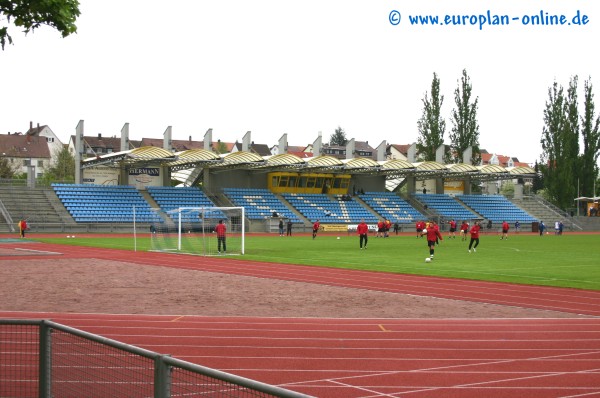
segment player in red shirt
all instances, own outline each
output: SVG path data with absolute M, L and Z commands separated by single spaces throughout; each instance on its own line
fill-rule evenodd
M 416 227 L 417 237 L 418 238 L 423 236 L 422 232 L 425 227 L 425 223 L 422 220 L 418 220 L 415 226 Z
M 384 222 L 384 237 L 388 237 L 389 235 L 389 231 L 391 228 L 391 221 L 388 219 L 387 218 Z
M 312 237 L 314 240 L 316 236 L 320 227 L 320 223 L 318 219 L 317 219 L 315 223 L 313 225 Z
M 469 245 L 468 251 L 470 254 L 472 248 L 474 252 L 476 252 L 476 248 L 479 244 L 479 240 L 480 224 L 477 220 L 471 228 L 470 233 L 471 237 Z M 475 243 L 474 245 L 473 247 L 473 243 Z
M 357 234 L 359 235 L 359 239 L 360 249 L 363 249 L 363 242 L 364 244 L 364 249 L 367 249 L 368 237 L 368 226 L 363 219 L 357 226 Z
M 435 246 L 439 238 L 439 240 L 443 240 L 442 236 L 439 231 L 439 229 L 436 224 L 432 221 L 430 223 L 426 233 L 427 237 L 427 242 L 429 249 L 430 257 L 432 260 L 434 256 Z
M 450 228 L 449 231 L 449 239 L 451 236 L 454 240 L 455 238 L 455 233 L 457 225 L 456 221 L 453 218 L 449 223 Z
M 503 221 L 502 226 L 502 233 L 501 240 L 506 239 L 508 239 L 507 235 L 507 233 L 508 235 L 509 225 L 507 221 Z
M 223 251 L 225 254 L 226 250 L 226 231 L 227 229 L 225 224 L 223 224 L 223 220 L 219 220 L 218 223 L 214 229 L 217 235 L 218 245 L 218 252 L 221 253 L 221 244 L 223 247 Z
M 467 221 L 463 221 L 460 228 L 460 232 L 462 239 L 460 240 L 465 241 L 466 239 L 469 227 L 469 223 Z
M 25 234 L 27 229 L 28 229 L 27 221 L 25 219 L 21 219 L 18 224 L 19 228 L 20 238 L 25 238 Z
M 376 237 L 384 237 L 384 233 L 385 225 L 383 220 L 379 220 L 377 224 L 377 230 Z

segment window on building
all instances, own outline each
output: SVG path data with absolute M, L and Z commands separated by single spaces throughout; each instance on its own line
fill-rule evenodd
M 39 167 L 43 167 L 44 165 L 44 161 L 42 160 L 38 160 L 37 162 L 37 166 Z
M 46 137 L 48 143 L 53 143 L 54 141 L 54 137 Z

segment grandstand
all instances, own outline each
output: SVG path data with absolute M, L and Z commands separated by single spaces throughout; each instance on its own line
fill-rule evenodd
M 183 207 L 192 207 L 196 208 L 203 207 L 215 207 L 215 204 L 206 196 L 202 190 L 194 187 L 159 187 L 151 186 L 146 188 L 151 197 L 159 205 L 160 210 L 168 214 L 173 221 L 179 214 L 171 211 Z M 198 213 L 182 213 L 182 217 L 186 217 L 190 219 L 197 219 Z
M 56 183 L 51 185 L 55 193 L 74 220 L 79 223 L 87 222 L 100 223 L 133 223 L 134 217 L 137 222 L 152 223 L 158 223 L 163 222 L 162 218 L 153 211 L 148 203 L 136 188 L 131 186 L 110 186 L 87 184 L 62 184 Z
M 399 223 L 413 223 L 420 219 L 425 219 L 424 215 L 415 209 L 407 202 L 396 194 L 392 192 L 365 192 L 364 194 L 360 194 L 359 197 L 377 213 L 384 218 Z
M 350 196 L 350 200 L 342 200 L 341 196 L 336 196 L 337 200 L 325 194 L 305 194 L 289 193 L 282 195 L 295 209 L 311 222 L 315 222 L 316 220 L 320 220 L 325 223 L 345 224 L 354 223 L 358 223 L 363 219 L 368 223 L 376 223 L 379 219 Z
M 484 218 L 481 216 L 468 209 L 449 195 L 445 194 L 427 194 L 415 193 L 415 198 L 422 203 L 442 216 L 448 219 L 462 220 L 479 219 Z
M 275 214 L 307 228 L 318 218 L 325 224 L 339 224 L 339 228 L 365 220 L 372 224 L 383 218 L 402 224 L 413 224 L 416 220 L 431 217 L 443 219 L 488 219 L 495 223 L 503 220 L 530 223 L 537 221 L 531 214 L 537 214 L 531 209 L 523 210 L 499 195 L 469 195 L 477 180 L 520 179 L 533 175 L 535 171 L 526 167 L 508 169 L 497 166 L 484 168 L 445 167 L 435 162 L 415 162 L 381 159 L 375 162 L 360 158 L 344 161 L 326 154 L 304 158 L 285 153 L 273 156 L 260 156 L 242 145 L 242 150 L 219 156 L 208 150 L 198 149 L 175 152 L 154 146 L 149 146 L 91 157 L 82 161 L 79 179 L 95 184 L 55 184 L 45 193 L 35 192 L 47 213 L 41 214 L 29 207 L 18 205 L 18 197 L 28 197 L 29 193 L 16 194 L 7 188 L 0 199 L 0 215 L 4 220 L 4 229 L 14 230 L 15 218 L 30 217 L 33 225 L 48 225 L 39 229 L 65 231 L 128 230 L 134 221 L 149 224 L 166 222 L 168 226 L 177 215 L 173 210 L 183 207 L 201 208 L 232 205 L 245 208 L 246 219 L 248 231 L 272 230 Z M 436 190 L 450 173 L 453 180 L 470 177 L 456 197 L 445 194 L 414 194 L 415 181 L 436 180 Z M 404 201 L 397 193 L 385 191 L 385 181 L 391 178 L 405 178 L 410 198 Z M 194 187 L 162 187 L 173 180 L 173 172 L 195 170 L 193 179 L 185 183 Z M 357 187 L 368 192 L 354 197 L 348 195 Z M 179 213 L 191 218 L 198 217 L 191 213 Z M 110 185 L 118 181 L 125 185 Z M 245 137 L 246 144 L 252 143 Z
M 501 195 L 458 195 L 457 198 L 488 220 L 497 223 L 504 221 L 512 222 L 519 221 L 522 223 L 530 223 L 538 221 L 537 219 L 518 207 L 503 196 Z
M 256 220 L 263 220 L 266 218 L 271 218 L 275 212 L 279 217 L 291 220 L 294 223 L 302 223 L 304 222 L 276 196 L 267 189 L 224 188 L 223 191 L 226 197 L 232 202 L 234 206 L 244 207 L 246 218 Z
M 246 220 L 253 220 L 258 222 L 248 224 L 249 231 L 267 231 L 275 213 L 297 225 L 307 227 L 318 219 L 327 224 L 354 224 L 363 219 L 368 223 L 376 223 L 381 217 L 402 224 L 411 224 L 420 219 L 437 216 L 447 219 L 485 219 L 497 223 L 505 220 L 512 223 L 518 220 L 523 224 L 533 223 L 539 220 L 501 195 L 478 195 L 414 194 L 414 198 L 431 210 L 429 215 L 422 214 L 396 193 L 371 191 L 356 196 L 340 195 L 287 193 L 277 194 L 266 188 L 222 188 L 222 194 L 215 194 L 221 204 L 227 202 L 234 206 L 245 207 Z M 64 212 L 62 228 L 67 228 L 72 231 L 117 230 L 130 230 L 135 217 L 135 221 L 142 224 L 164 223 L 170 219 L 176 222 L 177 214 L 171 211 L 181 207 L 215 207 L 215 203 L 199 187 L 164 187 L 150 186 L 143 190 L 139 190 L 132 186 L 111 186 L 92 184 L 52 184 L 50 203 L 57 202 L 51 206 Z M 36 228 L 47 230 L 51 227 L 35 221 Z M 196 214 L 181 213 L 183 217 L 197 218 Z M 7 201 L 11 198 L 5 195 Z

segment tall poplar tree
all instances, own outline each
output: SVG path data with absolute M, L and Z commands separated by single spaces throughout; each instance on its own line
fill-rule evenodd
M 463 153 L 469 147 L 473 147 L 471 162 L 475 165 L 480 163 L 481 159 L 479 144 L 479 127 L 477 119 L 478 101 L 478 97 L 472 99 L 472 86 L 468 75 L 466 69 L 464 69 L 459 84 L 454 93 L 455 98 L 456 108 L 452 110 L 452 128 L 449 135 L 452 147 L 452 159 L 455 163 L 459 163 L 463 161 Z
M 558 193 L 558 202 L 562 208 L 566 208 L 572 205 L 573 200 L 576 196 L 578 191 L 577 186 L 579 179 L 579 126 L 578 99 L 578 77 L 575 76 L 570 79 L 566 97 L 565 110 L 565 121 L 563 135 L 563 147 L 564 158 L 561 165 L 558 169 L 560 179 L 564 185 Z
M 548 90 L 548 97 L 544 111 L 544 125 L 542 131 L 542 137 L 540 142 L 542 147 L 542 151 L 540 167 L 544 180 L 544 185 L 551 200 L 557 201 L 557 192 L 560 188 L 560 184 L 557 169 L 563 158 L 563 150 L 561 140 L 561 135 L 564 128 L 565 120 L 565 116 L 563 112 L 565 100 L 563 87 L 555 81 L 552 86 Z
M 446 127 L 446 123 L 441 114 L 441 108 L 444 100 L 444 96 L 440 94 L 440 80 L 434 72 L 431 87 L 431 98 L 429 98 L 427 92 L 422 100 L 423 106 L 423 110 L 421 118 L 417 122 L 418 131 L 419 135 L 417 143 L 417 150 L 423 161 L 436 161 L 436 149 L 444 143 L 444 136 Z
M 583 147 L 583 152 L 580 158 L 579 176 L 580 184 L 580 195 L 589 197 L 597 195 L 594 191 L 595 182 L 598 177 L 598 159 L 600 152 L 600 133 L 599 129 L 600 123 L 600 116 L 595 115 L 594 96 L 591 79 L 584 81 L 584 112 L 580 119 L 581 123 L 581 132 Z

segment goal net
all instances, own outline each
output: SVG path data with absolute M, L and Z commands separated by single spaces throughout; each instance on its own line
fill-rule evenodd
M 151 251 L 172 252 L 207 256 L 222 255 L 244 255 L 245 229 L 244 207 L 182 207 L 165 212 L 170 218 L 165 222 L 151 226 Z M 216 231 L 222 231 L 223 227 L 216 228 L 221 223 L 224 227 L 224 235 Z

